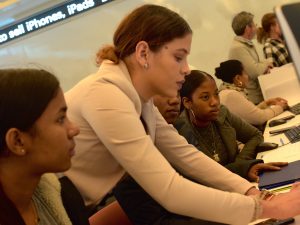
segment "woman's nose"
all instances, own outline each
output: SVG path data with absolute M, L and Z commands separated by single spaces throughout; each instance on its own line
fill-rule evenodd
M 76 136 L 80 133 L 80 129 L 79 126 L 75 125 L 74 123 L 70 122 L 71 123 L 70 126 L 69 133 L 70 137 L 72 137 Z
M 189 75 L 191 71 L 188 63 L 186 62 L 183 67 L 182 70 L 182 72 L 184 75 L 185 76 Z
M 211 101 L 211 105 L 216 106 L 214 105 L 219 105 L 220 104 L 219 97 L 217 96 L 213 97 L 212 97 Z

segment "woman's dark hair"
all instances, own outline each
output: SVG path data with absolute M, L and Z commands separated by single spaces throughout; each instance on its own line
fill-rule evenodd
M 276 13 L 266 13 L 262 18 L 261 23 L 262 27 L 258 28 L 257 31 L 257 41 L 260 43 L 264 43 L 269 36 L 270 31 L 271 27 L 272 26 L 276 24 L 277 18 L 275 14 Z
M 51 100 L 57 95 L 59 88 L 59 82 L 55 76 L 45 70 L 33 69 L 1 69 L 0 72 L 0 152 L 6 148 L 5 135 L 10 128 L 17 128 L 23 131 L 28 131 L 35 126 L 33 126 L 35 122 L 42 114 Z
M 224 82 L 231 83 L 233 83 L 234 78 L 236 75 L 240 75 L 242 74 L 244 69 L 242 63 L 238 60 L 228 60 L 223 62 L 221 62 L 219 67 L 215 68 L 215 76 L 220 79 Z
M 202 83 L 210 79 L 214 80 L 214 78 L 212 76 L 205 72 L 197 70 L 191 70 L 191 73 L 185 77 L 185 82 L 184 82 L 180 91 L 180 94 L 181 98 L 185 97 L 189 99 L 191 99 L 193 94 L 198 87 L 202 85 Z
M 149 4 L 147 4 L 133 10 L 130 14 L 123 19 L 116 30 L 113 38 L 114 46 L 105 46 L 98 51 L 96 61 L 99 66 L 104 59 L 109 59 L 118 65 L 120 58 L 121 60 L 130 55 L 135 51 L 136 46 L 139 41 L 146 41 L 153 52 L 157 51 L 166 43 L 171 41 L 176 38 L 184 37 L 186 34 L 193 33 L 187 22 L 177 13 L 162 6 Z

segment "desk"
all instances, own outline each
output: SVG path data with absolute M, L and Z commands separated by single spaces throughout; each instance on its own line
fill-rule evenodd
M 293 161 L 300 160 L 300 142 L 298 142 L 291 144 L 292 143 L 286 144 L 289 142 L 285 135 L 284 134 L 272 135 L 269 134 L 269 131 L 272 130 L 283 128 L 291 126 L 300 125 L 300 115 L 296 115 L 293 119 L 289 120 L 287 123 L 273 127 L 269 127 L 268 124 L 272 119 L 277 119 L 293 114 L 288 111 L 286 111 L 276 117 L 269 120 L 266 126 L 266 128 L 264 132 L 264 138 L 266 142 L 273 142 L 279 144 L 280 147 L 276 149 L 259 153 L 256 158 L 262 159 L 266 162 L 283 161 L 291 162 Z M 300 225 L 300 215 L 299 215 L 295 217 L 295 221 L 294 225 Z M 258 220 L 250 224 L 252 224 L 252 225 L 265 220 Z M 281 147 L 283 141 L 286 145 L 282 146 Z
M 265 142 L 272 142 L 276 143 L 280 146 L 289 142 L 287 138 L 283 133 L 275 135 L 270 135 L 269 132 L 270 131 L 288 127 L 300 125 L 300 115 L 297 115 L 293 118 L 287 121 L 288 122 L 277 126 L 271 127 L 269 127 L 269 122 L 274 119 L 277 119 L 282 118 L 289 115 L 293 115 L 292 113 L 288 111 L 284 111 L 283 113 L 269 120 L 267 124 L 263 135 L 264 137 Z
M 285 65 L 281 67 L 273 68 L 269 74 L 258 77 L 259 81 L 264 98 L 267 99 L 276 97 L 280 97 L 285 98 L 290 106 L 294 105 L 300 102 L 300 83 L 296 74 L 296 72 L 292 63 Z M 290 142 L 284 134 L 272 135 L 268 134 L 270 130 L 275 130 L 292 126 L 300 125 L 300 115 L 297 115 L 296 117 L 288 121 L 287 123 L 273 127 L 269 127 L 267 123 L 267 125 L 264 134 L 264 138 L 266 142 L 272 142 L 276 143 L 280 146 Z M 286 111 L 281 114 L 271 119 L 277 119 L 293 114 L 288 111 Z

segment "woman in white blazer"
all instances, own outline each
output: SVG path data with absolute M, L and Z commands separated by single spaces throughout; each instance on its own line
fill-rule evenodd
M 143 5 L 133 11 L 123 19 L 114 34 L 113 45 L 105 46 L 99 50 L 97 57 L 100 67 L 98 71 L 84 79 L 65 94 L 66 99 L 69 109 L 69 117 L 82 129 L 76 140 L 76 154 L 73 159 L 71 168 L 66 174 L 74 183 L 82 194 L 88 206 L 93 207 L 101 201 L 127 173 L 154 199 L 161 205 L 179 219 L 188 218 L 196 224 L 203 224 L 203 220 L 232 224 L 246 224 L 258 218 L 272 217 L 283 218 L 300 214 L 300 187 L 287 194 L 282 194 L 280 198 L 274 197 L 272 201 L 260 200 L 258 196 L 260 192 L 249 182 L 225 169 L 191 145 L 182 137 L 167 123 L 153 104 L 152 97 L 157 94 L 172 97 L 176 96 L 184 81 L 185 76 L 190 73 L 187 58 L 190 52 L 192 37 L 192 30 L 184 19 L 176 13 L 164 7 L 156 5 Z M 294 202 L 288 201 L 294 198 Z M 186 179 L 182 175 L 191 179 Z

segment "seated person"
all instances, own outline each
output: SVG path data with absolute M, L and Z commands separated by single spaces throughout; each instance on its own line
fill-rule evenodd
M 183 225 L 195 225 L 199 224 L 212 225 L 217 225 L 221 223 L 205 221 L 197 220 L 197 221 L 189 219 L 188 217 L 181 217 L 174 214 L 170 212 L 165 209 L 150 196 L 132 177 L 126 176 L 122 181 L 118 183 L 113 192 L 116 198 L 120 203 L 127 215 L 129 217 L 133 224 L 154 225 L 166 225 L 170 224 Z M 174 124 L 180 113 L 181 101 L 180 95 L 179 91 L 177 96 L 172 98 L 164 96 L 158 95 L 153 96 L 153 104 L 157 107 L 159 111 L 166 121 L 170 124 Z
M 184 110 L 175 122 L 174 126 L 182 136 L 186 138 L 188 142 L 204 153 L 230 170 L 251 181 L 257 181 L 259 172 L 265 170 L 278 170 L 287 163 L 278 162 L 274 163 L 264 164 L 262 160 L 256 160 L 256 147 L 263 141 L 263 137 L 260 131 L 233 114 L 231 114 L 225 106 L 220 105 L 218 90 L 214 78 L 207 73 L 196 70 L 192 70 L 190 74 L 187 76 L 180 93 L 184 107 Z M 237 141 L 244 143 L 243 151 L 238 151 Z
M 173 124 L 179 115 L 180 113 L 180 107 L 181 99 L 179 94 L 179 92 L 177 96 L 172 98 L 159 95 L 157 95 L 153 96 L 153 101 L 154 105 L 158 108 L 159 112 L 161 113 L 164 118 L 169 124 Z
M 62 199 L 66 200 L 69 199 L 61 195 L 61 187 L 58 178 L 54 173 L 65 171 L 70 168 L 75 144 L 73 139 L 79 132 L 79 128 L 69 121 L 66 115 L 67 109 L 63 93 L 55 76 L 43 70 L 31 69 L 1 69 L 0 74 L 0 116 L 0 210 L 0 225 L 25 225 L 47 224 L 56 225 L 60 224 L 69 225 L 87 225 L 89 220 L 83 220 L 72 223 L 68 215 L 73 213 L 65 210 Z
M 275 98 L 268 99 L 256 105 L 247 99 L 247 94 L 245 88 L 248 83 L 248 77 L 241 62 L 237 60 L 229 60 L 221 63 L 215 70 L 215 76 L 223 81 L 223 82 L 219 89 L 220 102 L 224 105 L 233 113 L 238 116 L 242 118 L 249 123 L 256 126 L 262 125 L 272 118 L 282 113 L 289 106 L 286 100 L 279 97 Z
M 202 225 L 215 225 L 220 223 L 197 220 L 197 222 L 186 217 L 175 217 L 175 215 L 165 209 L 160 205 L 146 192 L 142 188 L 136 181 L 129 176 L 126 176 L 114 189 L 114 193 L 116 198 L 134 225 L 135 224 L 142 224 L 146 225 L 150 224 L 161 225 L 169 224 L 186 225 L 193 225 L 197 224 Z M 179 111 L 181 100 L 178 94 L 177 98 L 171 98 L 159 95 L 155 95 L 153 98 L 154 103 L 162 115 L 169 124 L 173 124 L 176 120 Z M 287 164 L 285 163 L 274 163 L 274 166 L 261 163 L 263 160 L 256 160 L 240 160 L 240 163 L 232 163 L 229 167 L 231 166 L 233 171 L 241 170 L 240 174 L 246 175 L 250 167 L 251 167 L 253 175 L 253 180 L 257 180 L 257 173 L 263 169 L 280 169 L 275 166 L 282 166 Z M 250 132 L 249 136 L 254 136 L 248 142 L 245 147 L 245 152 L 247 148 L 254 152 L 255 146 L 263 140 L 260 132 L 252 126 L 238 120 L 246 128 L 251 127 L 247 129 L 240 129 L 244 132 Z M 236 144 L 227 140 L 227 142 L 235 151 L 231 151 L 232 154 L 236 151 Z M 253 144 L 253 148 L 248 146 Z M 175 112 L 173 114 L 167 112 Z

